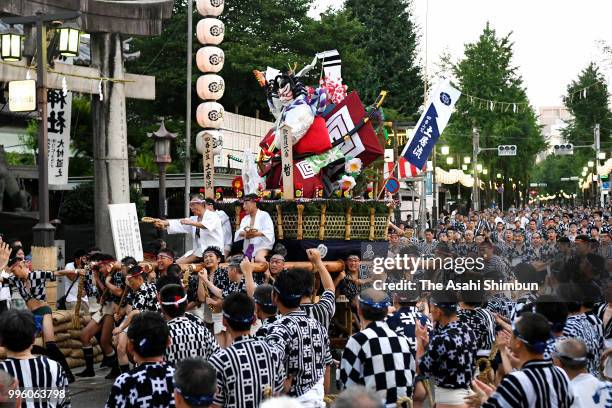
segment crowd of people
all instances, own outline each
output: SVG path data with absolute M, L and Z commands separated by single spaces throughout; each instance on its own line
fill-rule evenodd
M 0 398 L 8 398 L 10 390 L 51 389 L 58 391 L 37 402 L 24 393 L 10 400 L 23 407 L 70 407 L 70 383 L 96 375 L 93 346 L 100 344 L 106 378 L 114 380 L 106 402 L 106 407 L 326 407 L 434 407 L 608 407 L 612 398 L 612 350 L 612 289 L 607 280 L 612 257 L 610 209 L 558 206 L 444 213 L 435 227 L 418 234 L 410 223 L 390 224 L 387 256 L 414 259 L 404 268 L 393 267 L 376 274 L 361 253 L 348 253 L 342 270 L 330 272 L 318 249 L 306 249 L 311 269 L 289 267 L 282 252 L 275 252 L 274 228 L 270 215 L 258 208 L 256 195 L 243 198 L 244 216 L 235 232 L 228 217 L 212 201 L 196 195 L 189 205 L 194 216 L 179 220 L 154 220 L 155 228 L 192 235 L 194 247 L 180 257 L 161 240 L 146 244 L 142 263 L 131 257 L 118 259 L 95 248 L 75 251 L 73 261 L 60 271 L 33 271 L 23 248 L 15 241 L 0 243 L 0 343 L 7 357 L 0 361 Z M 46 282 L 64 274 L 71 281 L 62 305 L 90 317 L 80 333 L 86 367 L 74 375 L 55 341 L 51 307 L 46 303 Z M 425 281 L 443 284 L 433 291 L 420 286 L 394 291 L 392 284 Z M 480 282 L 523 283 L 523 290 L 484 289 Z M 463 284 L 459 290 L 448 290 L 448 282 Z M 40 334 L 44 347 L 33 345 Z

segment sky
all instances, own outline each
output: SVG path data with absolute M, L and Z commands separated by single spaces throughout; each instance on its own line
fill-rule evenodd
M 592 61 L 600 63 L 609 85 L 612 78 L 612 65 L 605 57 L 598 42 L 603 41 L 612 46 L 612 25 L 609 20 L 612 15 L 612 1 L 608 0 L 517 0 L 511 1 L 489 0 L 413 0 L 413 14 L 421 33 L 420 49 L 421 65 L 425 60 L 425 39 L 427 39 L 427 64 L 429 76 L 434 72 L 440 55 L 445 51 L 449 51 L 455 61 L 463 57 L 464 43 L 476 42 L 488 20 L 499 36 L 512 32 L 511 39 L 514 43 L 514 64 L 523 78 L 530 101 L 534 107 L 562 105 L 561 98 L 570 82 Z M 343 4 L 343 0 L 315 0 L 315 5 L 309 14 L 314 16 L 329 6 L 338 7 Z

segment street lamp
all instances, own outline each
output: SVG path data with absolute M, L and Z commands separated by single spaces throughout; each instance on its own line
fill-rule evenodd
M 12 28 L 7 32 L 0 34 L 1 40 L 1 56 L 2 60 L 7 61 L 20 61 L 22 54 L 21 47 L 23 35 L 19 34 L 15 29 Z
M 497 179 L 501 179 L 502 178 L 502 174 L 501 173 L 497 173 L 496 176 Z
M 59 33 L 59 39 L 58 50 L 61 55 L 70 57 L 74 57 L 78 56 L 79 52 L 80 40 L 80 31 L 77 29 L 69 26 L 65 26 L 58 29 Z
M 450 151 L 450 150 L 449 146 L 445 145 L 443 146 L 441 146 L 441 154 L 444 155 L 448 155 Z
M 170 133 L 165 127 L 163 119 L 158 130 L 147 135 L 154 140 L 155 158 L 155 163 L 158 164 L 159 170 L 159 214 L 160 218 L 165 219 L 167 215 L 166 194 L 166 167 L 172 160 L 170 154 L 170 144 L 172 140 L 176 139 L 178 133 Z
M 454 161 L 454 158 L 451 156 L 450 156 L 446 158 L 446 161 L 447 165 L 453 165 Z
M 32 228 L 33 236 L 33 243 L 32 250 L 34 267 L 47 270 L 56 268 L 57 252 L 54 243 L 55 228 L 49 221 L 48 138 L 47 77 L 47 66 L 48 62 L 47 49 L 47 27 L 55 25 L 59 22 L 74 20 L 81 16 L 80 11 L 71 11 L 51 14 L 42 13 L 31 16 L 7 17 L 0 17 L 1 21 L 10 25 L 19 24 L 36 27 L 36 68 L 37 76 L 36 80 L 37 92 L 38 148 L 38 191 L 39 219 L 37 224 Z M 12 31 L 2 34 L 2 49 L 0 53 L 3 60 L 18 60 L 21 56 L 21 36 L 17 35 Z
M 484 168 L 483 170 L 482 168 L 482 173 L 483 175 L 487 175 L 488 173 L 488 169 Z

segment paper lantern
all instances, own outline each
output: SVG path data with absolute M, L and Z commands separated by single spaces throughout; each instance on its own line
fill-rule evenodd
M 224 8 L 224 0 L 196 0 L 196 7 L 200 15 L 205 16 L 219 16 L 223 12 Z
M 199 132 L 196 136 L 196 149 L 199 154 L 204 154 L 204 135 L 208 133 L 212 136 L 213 142 L 213 153 L 215 156 L 222 153 L 223 145 L 223 140 L 221 132 L 217 130 L 207 130 Z
M 215 18 L 206 18 L 201 20 L 197 23 L 196 30 L 196 35 L 198 40 L 201 44 L 208 45 L 218 45 L 223 41 L 224 37 L 224 24 L 222 21 Z
M 196 63 L 200 71 L 206 73 L 216 73 L 220 71 L 223 67 L 224 59 L 224 54 L 223 50 L 217 47 L 213 46 L 208 46 L 200 48 L 197 52 L 196 57 Z
M 196 118 L 199 125 L 203 128 L 210 128 L 217 129 L 221 126 L 223 121 L 224 109 L 222 105 L 216 102 L 204 102 L 199 105 L 196 112 Z
M 197 81 L 196 86 L 197 93 L 200 99 L 207 100 L 218 100 L 222 98 L 224 93 L 225 86 L 223 78 L 221 76 L 214 74 L 207 74 L 199 77 Z

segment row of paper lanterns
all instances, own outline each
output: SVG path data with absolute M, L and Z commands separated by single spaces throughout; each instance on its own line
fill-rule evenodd
M 196 53 L 196 66 L 203 74 L 196 81 L 196 91 L 199 98 L 203 100 L 196 109 L 196 119 L 200 127 L 205 129 L 196 136 L 196 147 L 199 153 L 203 153 L 203 136 L 205 132 L 211 134 L 215 140 L 222 140 L 218 129 L 222 126 L 224 114 L 224 107 L 217 101 L 223 97 L 225 89 L 225 83 L 222 77 L 217 74 L 223 69 L 225 56 L 223 50 L 217 46 L 223 42 L 225 30 L 224 23 L 217 18 L 224 11 L 224 0 L 196 0 L 196 7 L 198 12 L 203 18 L 196 24 L 196 38 L 203 46 Z
M 597 176 L 605 176 L 609 175 L 612 171 L 612 158 L 608 158 L 602 166 L 597 166 Z M 591 187 L 592 182 L 594 175 L 593 173 L 589 173 L 584 177 L 584 181 L 580 186 L 583 191 Z
M 462 184 L 465 187 L 472 188 L 474 185 L 474 179 L 472 175 L 464 173 L 462 169 L 451 169 L 448 171 L 438 167 L 436 169 L 436 182 L 443 184 L 454 184 L 458 182 Z M 484 190 L 484 183 L 480 179 L 480 188 Z

